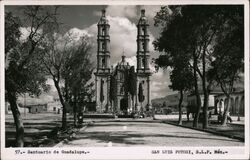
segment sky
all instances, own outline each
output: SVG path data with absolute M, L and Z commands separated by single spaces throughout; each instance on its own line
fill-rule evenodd
M 93 44 L 92 56 L 92 60 L 96 63 L 97 45 L 96 47 L 97 28 L 97 24 L 100 18 L 102 9 L 106 9 L 106 17 L 108 18 L 110 26 L 110 31 L 111 65 L 115 65 L 119 62 L 124 51 L 126 58 L 127 62 L 132 66 L 134 65 L 136 68 L 136 50 L 137 48 L 136 43 L 137 29 L 136 25 L 140 17 L 140 9 L 145 9 L 146 10 L 145 14 L 149 21 L 150 47 L 149 47 L 151 58 L 155 58 L 160 55 L 154 48 L 152 44 L 153 41 L 158 38 L 160 32 L 160 28 L 154 27 L 154 22 L 153 18 L 160 9 L 161 6 L 153 6 L 155 5 L 145 6 L 126 5 L 114 6 L 113 5 L 107 6 L 99 6 L 83 5 L 81 6 L 62 6 L 59 10 L 59 21 L 62 22 L 69 32 L 71 32 L 76 38 L 85 35 L 89 36 Z M 152 63 L 150 66 L 151 71 L 155 73 L 151 76 L 151 99 L 163 97 L 170 94 L 177 93 L 172 91 L 168 87 L 170 84 L 169 75 L 168 71 L 159 70 L 156 74 Z M 20 15 L 21 10 L 16 6 L 6 6 L 5 11 L 13 11 L 15 14 Z M 25 37 L 26 31 L 22 31 Z M 94 80 L 94 75 L 93 75 L 91 80 Z

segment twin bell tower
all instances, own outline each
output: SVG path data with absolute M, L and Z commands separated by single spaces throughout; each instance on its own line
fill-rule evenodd
M 109 112 L 113 111 L 115 106 L 111 106 L 112 103 L 110 97 L 110 78 L 112 74 L 113 70 L 111 70 L 110 59 L 111 55 L 117 53 L 110 53 L 110 38 L 109 34 L 110 28 L 109 22 L 106 16 L 105 10 L 102 10 L 102 14 L 100 19 L 97 25 L 98 29 L 97 40 L 97 66 L 95 74 L 96 108 L 97 112 L 101 113 L 105 112 Z M 137 41 L 134 43 L 137 43 L 137 53 L 136 51 L 137 65 L 136 74 L 137 92 L 135 98 L 135 103 L 136 107 L 132 108 L 133 107 L 127 109 L 131 112 L 142 110 L 144 111 L 152 109 L 151 108 L 150 83 L 150 78 L 152 74 L 149 67 L 150 56 L 149 47 L 149 24 L 147 19 L 145 15 L 145 9 L 141 10 L 141 15 L 137 25 Z M 143 91 L 143 95 L 144 97 L 143 102 L 138 96 L 139 86 L 141 91 Z M 119 108 L 116 109 L 119 111 Z

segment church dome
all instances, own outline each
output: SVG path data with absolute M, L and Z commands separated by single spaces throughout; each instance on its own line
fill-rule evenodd
M 130 66 L 128 62 L 126 60 L 126 56 L 124 55 L 122 55 L 122 59 L 119 63 L 118 61 L 117 68 L 122 69 L 128 69 Z

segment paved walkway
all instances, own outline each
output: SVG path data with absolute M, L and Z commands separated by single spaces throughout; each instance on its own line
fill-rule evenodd
M 174 115 L 169 114 L 171 115 L 162 115 L 156 114 L 155 117 L 155 119 L 162 120 L 178 120 L 179 116 L 179 115 L 176 114 Z M 236 116 L 231 116 L 231 117 L 233 121 L 232 120 L 231 124 L 235 124 L 244 125 L 245 121 L 245 117 L 240 117 L 240 121 L 238 121 L 238 117 Z M 186 115 L 187 114 L 183 114 L 182 117 L 183 121 L 186 121 L 187 120 Z M 216 121 L 217 119 L 217 115 L 213 115 L 213 118 L 212 119 Z M 190 120 L 192 120 L 193 119 L 191 115 L 190 116 Z
M 230 123 L 233 124 L 244 125 L 245 123 L 245 117 L 240 117 L 240 119 L 238 122 L 238 117 L 236 116 L 231 116 L 231 117 L 233 121 Z
M 76 135 L 75 139 L 70 141 L 58 144 L 56 147 L 94 147 L 117 146 L 121 147 L 126 146 L 242 146 L 245 144 L 237 140 L 225 137 L 219 136 L 213 134 L 176 126 L 157 122 L 152 122 L 142 121 L 138 122 L 134 121 L 122 121 L 118 122 L 110 121 L 103 122 L 96 122 L 92 125 L 81 131 Z

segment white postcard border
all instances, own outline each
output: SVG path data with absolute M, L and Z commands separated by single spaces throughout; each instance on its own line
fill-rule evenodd
M 0 19 L 1 17 L 0 52 L 0 84 L 1 92 L 0 90 L 1 116 L 1 155 L 3 159 L 52 159 L 101 159 L 170 159 L 198 159 L 196 158 L 205 159 L 246 159 L 250 157 L 249 152 L 249 89 L 249 2 L 246 0 L 237 0 L 239 1 L 231 0 L 194 0 L 170 0 L 166 1 L 162 0 L 128 0 L 124 1 L 120 0 L 109 0 L 75 0 L 71 1 L 63 0 L 56 0 L 52 1 L 44 0 L 8 0 L 0 2 L 1 6 Z M 244 82 L 245 92 L 245 145 L 242 147 L 189 147 L 187 148 L 193 151 L 197 149 L 207 149 L 212 151 L 218 149 L 225 150 L 232 154 L 217 156 L 219 155 L 198 155 L 194 156 L 182 155 L 173 154 L 175 155 L 164 154 L 156 155 L 152 154 L 152 150 L 171 150 L 186 149 L 187 147 L 169 147 L 165 146 L 153 147 L 112 147 L 102 148 L 98 147 L 70 148 L 5 148 L 5 115 L 4 108 L 5 110 L 4 97 L 4 49 L 4 6 L 7 5 L 163 5 L 174 5 L 178 4 L 182 5 L 189 4 L 214 4 L 212 5 L 221 4 L 244 4 L 245 18 L 244 16 L 245 24 L 245 80 Z M 26 152 L 29 150 L 46 150 L 52 152 L 56 150 L 60 152 L 63 150 L 69 150 L 69 149 L 90 151 L 90 154 L 79 155 L 77 154 L 72 155 L 58 154 L 47 154 L 43 155 L 39 154 L 35 155 L 19 154 L 15 154 L 16 150 L 20 150 Z

